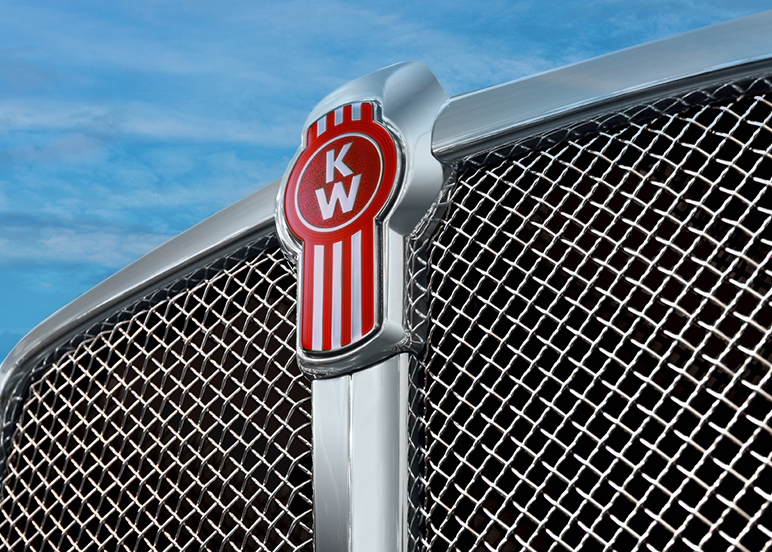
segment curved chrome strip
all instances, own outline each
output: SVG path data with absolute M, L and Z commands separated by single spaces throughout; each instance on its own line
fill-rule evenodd
M 455 159 L 500 145 L 516 138 L 520 132 L 533 133 L 536 126 L 582 112 L 583 118 L 594 107 L 616 101 L 641 101 L 641 95 L 662 94 L 664 87 L 678 89 L 731 76 L 732 68 L 746 74 L 755 70 L 750 64 L 772 60 L 772 10 L 633 47 L 537 75 L 454 97 L 447 102 L 439 114 L 435 123 L 432 144 L 434 154 L 442 160 Z
M 0 404 L 5 397 L 5 385 L 8 378 L 19 367 L 96 317 L 182 269 L 215 253 L 230 244 L 248 236 L 263 227 L 274 222 L 275 199 L 280 181 L 276 180 L 171 239 L 105 280 L 49 317 L 37 326 L 20 341 L 0 366 Z

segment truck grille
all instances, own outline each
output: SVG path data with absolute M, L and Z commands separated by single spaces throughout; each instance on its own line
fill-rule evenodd
M 37 370 L 42 375 L 31 386 L 12 443 L 0 502 L 0 542 L 5 550 L 312 550 L 310 386 L 296 366 L 294 349 L 295 281 L 272 237 L 267 237 L 166 287 L 76 340 Z
M 564 141 L 505 160 L 488 155 L 486 164 L 463 171 L 431 251 L 432 327 L 423 383 L 426 444 L 412 456 L 424 458 L 427 514 L 426 545 L 430 550 L 727 550 L 767 550 L 772 540 L 772 396 L 770 350 L 772 339 L 772 94 L 759 94 L 691 108 Z

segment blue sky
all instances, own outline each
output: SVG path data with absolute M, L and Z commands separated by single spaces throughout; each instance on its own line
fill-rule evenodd
M 322 97 L 345 82 L 395 62 L 417 58 L 430 66 L 451 95 L 503 82 L 676 33 L 772 8 L 772 1 L 624 1 L 620 0 L 515 2 L 495 1 L 353 2 L 171 1 L 149 0 L 116 1 L 0 2 L 0 359 L 37 323 L 106 277 L 179 232 L 280 176 L 298 145 L 301 128 L 308 113 Z

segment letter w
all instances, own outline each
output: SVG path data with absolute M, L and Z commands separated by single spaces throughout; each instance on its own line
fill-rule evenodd
M 361 174 L 353 176 L 349 192 L 347 195 L 341 181 L 337 182 L 333 185 L 332 192 L 328 203 L 324 189 L 320 188 L 315 191 L 319 204 L 323 219 L 328 220 L 334 215 L 336 203 L 340 202 L 343 214 L 349 212 L 353 209 L 361 177 Z

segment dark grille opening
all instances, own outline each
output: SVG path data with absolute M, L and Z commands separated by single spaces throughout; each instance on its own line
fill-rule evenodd
M 472 168 L 460 175 L 449 211 L 436 237 L 431 255 L 432 331 L 425 369 L 426 447 L 412 457 L 426 457 L 427 545 L 431 550 L 727 550 L 759 550 L 772 545 L 772 427 L 770 340 L 772 333 L 772 129 L 772 95 L 765 94 L 698 107 L 559 143 L 546 149 Z
M 267 239 L 206 271 L 206 276 L 174 283 L 165 297 L 81 341 L 45 367 L 39 380 L 32 385 L 15 434 L 3 484 L 0 512 L 0 541 L 6 550 L 312 550 L 310 385 L 297 368 L 294 351 L 295 281 L 273 239 Z

